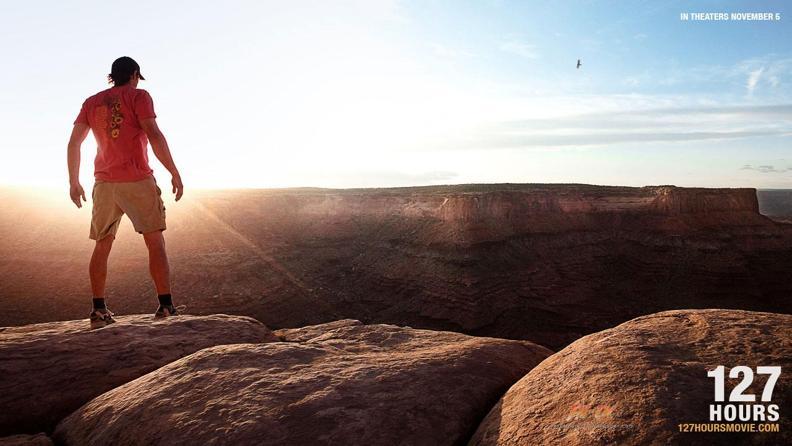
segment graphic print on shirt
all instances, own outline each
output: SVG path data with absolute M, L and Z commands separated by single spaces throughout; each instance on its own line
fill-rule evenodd
M 104 100 L 102 105 L 98 106 L 95 111 L 96 123 L 113 139 L 119 138 L 121 126 L 124 119 L 123 113 L 121 111 L 121 102 L 119 97 L 107 96 Z

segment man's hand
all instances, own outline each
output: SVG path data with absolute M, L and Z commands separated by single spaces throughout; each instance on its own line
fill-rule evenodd
M 183 186 L 181 178 L 179 174 L 175 174 L 172 178 L 172 192 L 176 194 L 175 201 L 179 201 L 183 194 Z
M 83 206 L 81 201 L 87 201 L 85 195 L 83 188 L 79 183 L 75 183 L 70 186 L 70 198 L 79 209 Z

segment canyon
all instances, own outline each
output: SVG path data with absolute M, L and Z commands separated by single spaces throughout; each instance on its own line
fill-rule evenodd
M 171 258 L 175 299 L 195 315 L 221 313 L 252 316 L 273 329 L 291 328 L 349 318 L 369 324 L 386 323 L 476 335 L 526 340 L 557 350 L 583 336 L 645 314 L 681 308 L 725 308 L 785 313 L 792 309 L 792 283 L 785 279 L 792 265 L 792 224 L 762 216 L 755 189 L 705 189 L 668 186 L 626 187 L 567 184 L 474 184 L 375 189 L 285 189 L 190 191 L 179 204 L 166 200 L 168 227 L 165 233 Z M 6 206 L 0 217 L 0 297 L 0 325 L 7 326 L 87 317 L 91 299 L 86 270 L 92 244 L 87 238 L 91 204 L 77 211 L 64 194 L 56 204 L 51 196 L 36 196 L 27 191 L 2 189 L 0 195 Z M 125 219 L 114 245 L 108 280 L 108 304 L 116 314 L 152 313 L 157 305 L 148 274 L 145 246 Z

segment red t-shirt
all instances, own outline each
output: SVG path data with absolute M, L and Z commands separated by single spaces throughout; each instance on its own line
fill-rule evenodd
M 141 120 L 156 117 L 151 96 L 144 89 L 137 89 L 128 84 L 102 91 L 86 99 L 74 124 L 83 123 L 89 125 L 97 142 L 98 149 L 95 161 L 95 179 L 113 182 L 137 181 L 151 176 L 153 172 L 148 163 L 147 149 L 148 139 L 140 124 Z

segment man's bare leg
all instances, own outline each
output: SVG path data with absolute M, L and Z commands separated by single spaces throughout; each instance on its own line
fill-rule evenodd
M 114 239 L 114 235 L 110 234 L 96 242 L 90 262 L 89 267 L 89 273 L 93 297 L 98 298 L 104 298 L 107 273 L 107 263 Z
M 110 234 L 99 240 L 97 239 L 93 252 L 89 266 L 89 274 L 93 296 L 93 309 L 90 315 L 90 325 L 91 329 L 100 328 L 108 325 L 114 323 L 113 314 L 107 309 L 105 301 L 105 288 L 107 272 L 107 263 L 114 239 L 114 235 Z
M 162 231 L 158 230 L 153 232 L 143 234 L 144 239 L 149 253 L 149 263 L 150 273 L 154 282 L 156 290 L 158 295 L 171 294 L 170 286 L 169 267 L 164 238 Z

